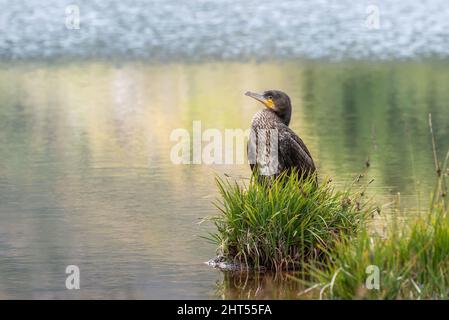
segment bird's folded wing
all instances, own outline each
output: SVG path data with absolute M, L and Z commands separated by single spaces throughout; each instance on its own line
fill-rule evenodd
M 309 151 L 301 139 L 292 131 L 288 128 L 280 132 L 279 141 L 279 150 L 287 167 L 296 167 L 299 169 L 306 170 L 311 172 L 315 171 L 315 165 Z

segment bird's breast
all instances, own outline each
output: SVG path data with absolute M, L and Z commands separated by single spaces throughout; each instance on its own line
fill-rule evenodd
M 274 129 L 278 126 L 280 121 L 278 117 L 272 112 L 268 110 L 263 110 L 258 112 L 254 115 L 254 116 L 252 120 L 252 125 L 251 125 L 253 129 Z

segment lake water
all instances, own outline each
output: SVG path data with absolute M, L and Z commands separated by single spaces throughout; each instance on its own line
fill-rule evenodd
M 339 59 L 352 58 L 369 58 L 380 59 L 428 57 L 448 57 L 449 49 L 449 6 L 447 0 L 416 1 L 412 0 L 363 0 L 359 1 L 347 0 L 284 0 L 280 1 L 262 0 L 191 0 L 187 1 L 171 0 L 44 0 L 0 0 L 0 59 L 40 59 L 102 57 L 124 57 L 147 58 L 160 61 L 186 60 L 195 61 L 229 59 L 233 60 L 295 58 L 299 57 Z
M 249 177 L 248 165 L 174 165 L 170 159 L 170 150 L 176 142 L 170 141 L 170 134 L 176 127 L 191 130 L 193 120 L 200 120 L 203 129 L 248 128 L 253 114 L 262 107 L 243 93 L 248 90 L 281 89 L 291 96 L 294 108 L 291 126 L 305 141 L 316 160 L 321 177 L 331 176 L 339 187 L 364 170 L 366 161 L 371 162 L 366 178 L 376 178 L 369 192 L 381 203 L 390 201 L 400 192 L 405 216 L 426 205 L 435 178 L 427 115 L 432 112 L 439 157 L 449 149 L 449 63 L 443 61 L 367 63 L 281 62 L 248 63 L 156 64 L 140 62 L 119 63 L 92 60 L 88 62 L 51 64 L 39 63 L 3 64 L 0 68 L 0 298 L 159 298 L 163 299 L 196 298 L 296 297 L 299 289 L 295 284 L 272 276 L 224 274 L 203 264 L 215 254 L 215 247 L 200 237 L 213 230 L 212 225 L 197 223 L 203 218 L 217 213 L 212 203 L 217 196 L 214 174 Z M 81 273 L 81 290 L 66 290 L 66 265 L 78 265 Z

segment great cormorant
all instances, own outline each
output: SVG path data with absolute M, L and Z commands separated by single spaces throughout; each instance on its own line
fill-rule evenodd
M 290 98 L 283 92 L 276 90 L 269 90 L 261 94 L 246 92 L 245 95 L 253 98 L 264 104 L 266 108 L 256 113 L 252 121 L 250 138 L 248 144 L 248 154 L 252 171 L 259 170 L 261 175 L 268 176 L 277 176 L 286 170 L 288 175 L 294 168 L 298 172 L 299 176 L 305 177 L 316 172 L 316 168 L 312 156 L 301 138 L 292 131 L 288 126 L 290 122 L 292 109 Z

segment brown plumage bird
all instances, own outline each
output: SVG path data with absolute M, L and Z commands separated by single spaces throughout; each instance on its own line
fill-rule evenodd
M 261 94 L 246 92 L 245 95 L 253 98 L 264 104 L 266 108 L 256 113 L 252 120 L 251 131 L 248 146 L 248 155 L 251 169 L 254 173 L 257 169 L 261 175 L 266 176 L 275 177 L 286 170 L 289 175 L 294 168 L 300 177 L 306 177 L 316 172 L 315 164 L 309 151 L 301 138 L 292 131 L 288 126 L 290 122 L 292 110 L 290 98 L 284 92 L 276 90 L 269 90 Z

